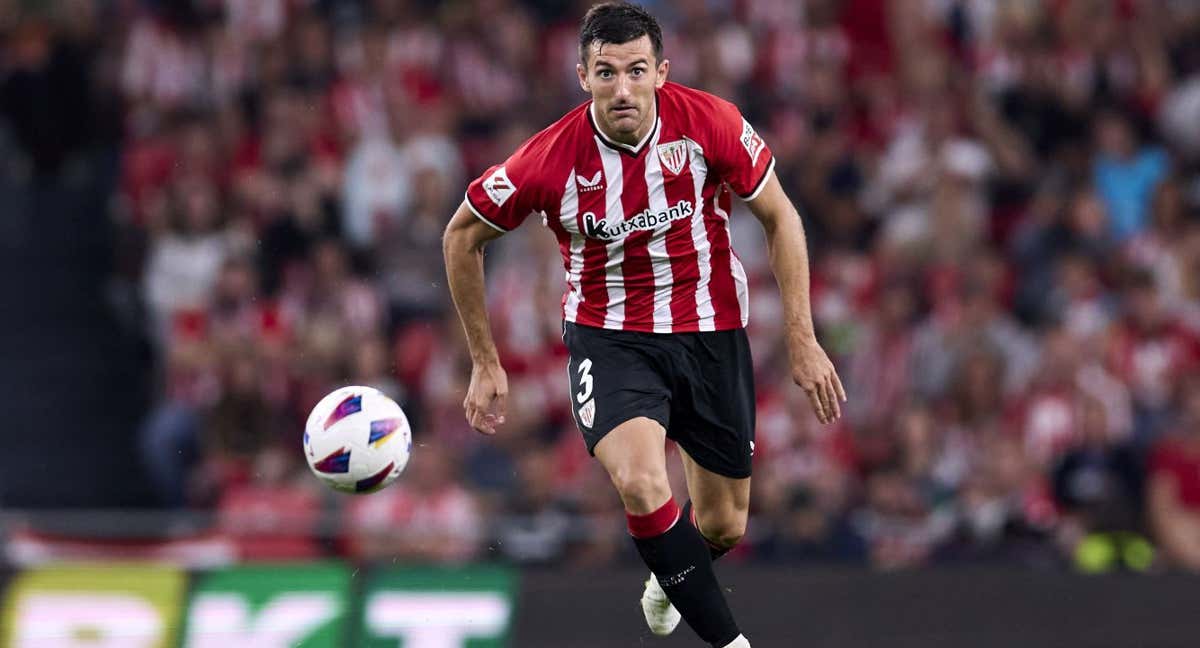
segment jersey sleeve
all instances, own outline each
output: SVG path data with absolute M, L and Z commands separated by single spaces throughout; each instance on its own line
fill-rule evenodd
M 706 148 L 706 155 L 710 164 L 737 195 L 747 201 L 756 198 L 766 183 L 774 166 L 774 157 L 762 138 L 733 104 L 720 100 L 714 108 L 711 121 L 712 129 Z
M 552 205 L 552 192 L 546 190 L 545 174 L 541 163 L 538 142 L 532 140 L 525 143 L 502 164 L 490 167 L 478 178 L 469 184 L 466 194 L 466 202 L 476 216 L 497 230 L 507 232 L 519 226 L 530 213 L 544 211 Z

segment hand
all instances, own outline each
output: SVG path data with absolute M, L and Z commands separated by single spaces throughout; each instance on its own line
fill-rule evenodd
M 476 431 L 488 435 L 496 434 L 496 425 L 505 423 L 505 415 L 508 386 L 506 373 L 498 363 L 475 364 L 472 370 L 470 384 L 463 404 L 467 420 Z
M 824 424 L 832 422 L 841 417 L 839 401 L 846 402 L 845 392 L 833 364 L 817 342 L 813 341 L 797 343 L 791 355 L 792 374 L 794 382 L 804 390 L 819 421 Z

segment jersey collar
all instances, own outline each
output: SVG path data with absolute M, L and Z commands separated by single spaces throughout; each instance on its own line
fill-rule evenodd
M 638 156 L 648 142 L 654 137 L 661 125 L 657 93 L 656 93 L 654 106 L 655 114 L 655 121 L 651 130 L 635 145 L 630 145 L 610 139 L 598 126 L 594 113 L 595 106 L 594 101 L 590 103 L 587 112 L 588 121 L 600 142 L 611 149 L 634 157 Z

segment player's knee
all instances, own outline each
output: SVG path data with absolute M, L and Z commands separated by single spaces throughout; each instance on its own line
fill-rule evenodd
M 713 533 L 714 537 L 710 537 L 711 541 L 723 547 L 729 548 L 735 546 L 744 536 L 746 532 L 746 520 L 743 518 L 739 520 L 732 520 L 726 521 L 716 527 Z
M 632 468 L 616 471 L 612 476 L 612 480 L 628 510 L 648 511 L 662 504 L 663 497 L 670 495 L 670 487 L 665 474 L 653 470 Z
M 700 516 L 699 523 L 702 535 L 713 544 L 728 548 L 735 546 L 745 535 L 747 526 L 747 515 L 745 511 L 735 510 L 724 511 L 718 516 Z

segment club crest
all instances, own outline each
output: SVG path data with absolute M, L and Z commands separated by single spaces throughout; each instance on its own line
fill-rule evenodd
M 657 150 L 662 166 L 674 175 L 681 172 L 688 159 L 688 154 L 686 143 L 682 140 L 678 140 L 667 143 L 658 145 Z
M 583 406 L 579 408 L 578 413 L 581 425 L 590 429 L 593 425 L 596 411 L 595 399 L 589 399 Z

